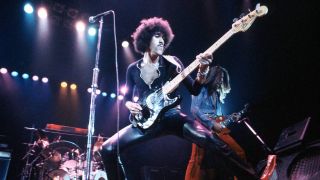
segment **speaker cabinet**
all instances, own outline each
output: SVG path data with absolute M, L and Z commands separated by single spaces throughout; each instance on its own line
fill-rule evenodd
M 276 169 L 274 170 L 270 180 L 320 180 L 320 139 L 309 144 L 289 152 L 285 154 L 278 155 Z M 266 160 L 259 162 L 257 169 L 261 174 L 266 165 Z
M 291 148 L 301 145 L 302 141 L 304 137 L 311 118 L 309 117 L 302 121 L 295 124 L 287 128 L 282 131 L 278 141 L 274 148 L 275 153 L 279 153 Z
M 0 180 L 6 180 L 7 174 L 9 167 L 11 159 L 11 153 L 9 152 L 4 151 L 0 151 Z

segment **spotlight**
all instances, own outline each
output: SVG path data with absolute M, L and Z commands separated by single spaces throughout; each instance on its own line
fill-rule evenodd
M 60 85 L 62 88 L 66 88 L 68 84 L 66 84 L 68 83 L 64 81 L 63 82 L 62 81 Z
M 118 100 L 123 100 L 124 96 L 123 95 L 119 95 L 118 98 Z
M 92 27 L 91 26 L 88 30 L 88 34 L 91 36 L 95 36 L 97 31 L 96 28 Z
M 8 72 L 6 68 L 1 68 L 0 71 L 3 75 L 4 74 Z
M 70 87 L 71 90 L 73 90 L 77 89 L 77 85 L 75 84 L 71 84 Z
M 122 43 L 122 47 L 125 48 L 127 48 L 129 46 L 129 42 L 127 41 L 123 41 Z
M 30 3 L 26 3 L 24 6 L 24 11 L 28 14 L 32 14 L 33 12 L 33 8 L 31 4 Z
M 14 77 L 18 76 L 19 73 L 17 71 L 13 71 L 12 70 L 11 75 Z
M 107 93 L 106 92 L 102 92 L 102 96 L 106 97 L 107 95 Z
M 29 75 L 25 73 L 23 74 L 22 75 L 23 80 L 24 79 L 28 79 L 29 77 Z
M 85 30 L 85 26 L 84 22 L 80 21 L 78 21 L 75 26 L 76 26 L 76 30 L 79 32 L 83 32 Z
M 92 91 L 92 88 L 88 88 L 87 91 L 89 93 L 93 92 Z
M 139 98 L 138 96 L 134 96 L 133 99 L 134 102 L 136 102 L 140 99 Z
M 126 86 L 125 85 L 120 88 L 120 92 L 123 94 L 126 94 L 128 90 Z
M 48 16 L 46 8 L 42 7 L 40 7 L 38 11 L 38 16 L 42 19 L 48 18 L 46 17 Z
M 35 81 L 38 81 L 39 79 L 39 77 L 35 75 L 31 78 Z
M 48 81 L 49 81 L 47 77 L 43 77 L 42 80 L 43 83 L 48 83 Z
M 110 96 L 111 98 L 115 98 L 116 96 L 116 94 L 115 93 L 111 93 Z

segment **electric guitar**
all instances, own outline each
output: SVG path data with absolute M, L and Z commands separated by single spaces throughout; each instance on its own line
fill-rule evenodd
M 238 112 L 234 113 L 230 114 L 232 115 L 222 116 L 217 116 L 213 118 L 212 119 L 212 120 L 221 125 L 222 129 L 220 132 L 215 132 L 218 134 L 225 134 L 230 132 L 230 130 L 228 128 L 229 125 L 233 123 L 240 123 L 243 119 L 244 121 L 243 116 L 246 112 L 247 113 L 249 104 L 246 104 L 242 110 Z
M 143 129 L 147 129 L 154 125 L 166 111 L 176 106 L 182 101 L 180 97 L 169 98 L 169 94 L 175 90 L 182 81 L 200 65 L 199 59 L 196 59 L 187 67 L 180 73 L 174 78 L 166 83 L 162 88 L 158 89 L 139 101 L 138 103 L 141 105 L 142 109 L 141 113 L 136 114 L 130 119 L 132 124 L 139 127 Z M 232 28 L 219 39 L 210 47 L 203 54 L 212 54 L 225 42 L 233 35 L 239 32 L 245 32 L 250 27 L 257 17 L 267 14 L 268 8 L 265 6 L 261 6 L 258 4 L 255 9 L 232 24 Z

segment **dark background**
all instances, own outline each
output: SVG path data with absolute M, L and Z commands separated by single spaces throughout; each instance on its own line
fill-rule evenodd
M 249 113 L 250 123 L 267 144 L 273 149 L 282 130 L 287 127 L 310 116 L 311 120 L 305 140 L 309 142 L 319 138 L 319 101 L 319 49 L 318 25 L 319 9 L 312 2 L 292 0 L 293 1 L 259 1 L 263 5 L 268 6 L 269 11 L 267 15 L 256 20 L 248 31 L 234 35 L 214 53 L 214 62 L 228 69 L 231 77 L 232 90 L 224 106 L 224 113 L 228 114 L 241 109 L 245 103 L 250 103 L 251 107 Z M 0 75 L 0 133 L 4 142 L 9 144 L 12 156 L 9 172 L 9 179 L 17 179 L 25 162 L 21 160 L 27 147 L 21 143 L 32 142 L 32 132 L 24 129 L 24 127 L 44 128 L 47 123 L 51 123 L 84 128 L 88 127 L 90 95 L 86 90 L 91 84 L 95 55 L 96 39 L 87 39 L 84 51 L 79 51 L 75 29 L 64 25 L 67 17 L 61 15 L 57 21 L 53 22 L 54 16 L 49 12 L 49 29 L 45 40 L 37 39 L 39 23 L 36 16 L 31 20 L 23 11 L 24 1 L 1 1 L 0 22 L 0 67 L 6 67 L 10 72 L 14 70 L 48 77 L 49 84 L 37 83 L 17 77 L 11 77 L 9 82 Z M 64 4 L 66 8 L 74 8 L 79 10 L 85 18 L 111 9 L 116 12 L 116 20 L 120 85 L 125 83 L 125 70 L 129 63 L 124 57 L 121 45 L 122 40 L 128 40 L 141 19 L 156 16 L 169 20 L 176 37 L 166 53 L 178 56 L 187 65 L 192 62 L 195 56 L 206 49 L 231 28 L 232 20 L 248 9 L 254 9 L 256 1 L 219 1 L 209 0 L 187 1 L 178 0 L 146 1 L 141 0 L 129 1 L 100 0 L 38 1 L 30 1 L 37 6 L 42 4 L 48 6 L 57 2 Z M 129 149 L 123 153 L 123 159 L 128 168 L 128 177 L 138 178 L 142 166 L 166 167 L 184 171 L 191 149 L 191 144 L 184 140 L 168 136 Z M 109 94 L 116 91 L 116 81 L 113 20 L 110 14 L 105 19 L 101 48 L 99 88 Z M 116 132 L 117 122 L 115 100 L 108 97 L 98 96 L 96 103 L 96 134 L 110 136 Z M 233 135 L 244 148 L 250 161 L 254 164 L 267 157 L 259 142 L 243 124 L 231 126 Z M 78 102 L 74 104 L 69 92 L 62 96 L 59 85 L 61 81 L 74 82 L 78 84 Z M 78 144 L 85 150 L 86 138 L 63 136 L 61 138 Z M 120 128 L 128 125 L 128 111 L 121 105 Z M 185 89 L 181 88 L 185 95 L 182 103 L 183 111 L 189 114 L 190 98 Z M 134 53 L 136 59 L 141 55 Z

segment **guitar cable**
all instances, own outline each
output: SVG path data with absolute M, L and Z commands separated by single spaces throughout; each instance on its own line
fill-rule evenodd
M 119 140 L 120 121 L 120 101 L 117 99 L 116 102 L 117 121 L 117 162 L 118 160 L 117 167 L 117 174 L 119 178 L 120 176 L 120 174 L 119 170 L 122 169 L 125 179 L 127 179 L 126 176 L 125 170 L 120 157 Z M 116 33 L 116 21 L 115 14 L 116 13 L 112 12 L 113 22 L 114 44 L 115 42 L 115 60 L 116 78 L 116 92 L 117 98 L 119 97 L 119 75 L 118 56 L 117 40 Z M 119 166 L 119 164 L 120 165 L 120 169 Z

